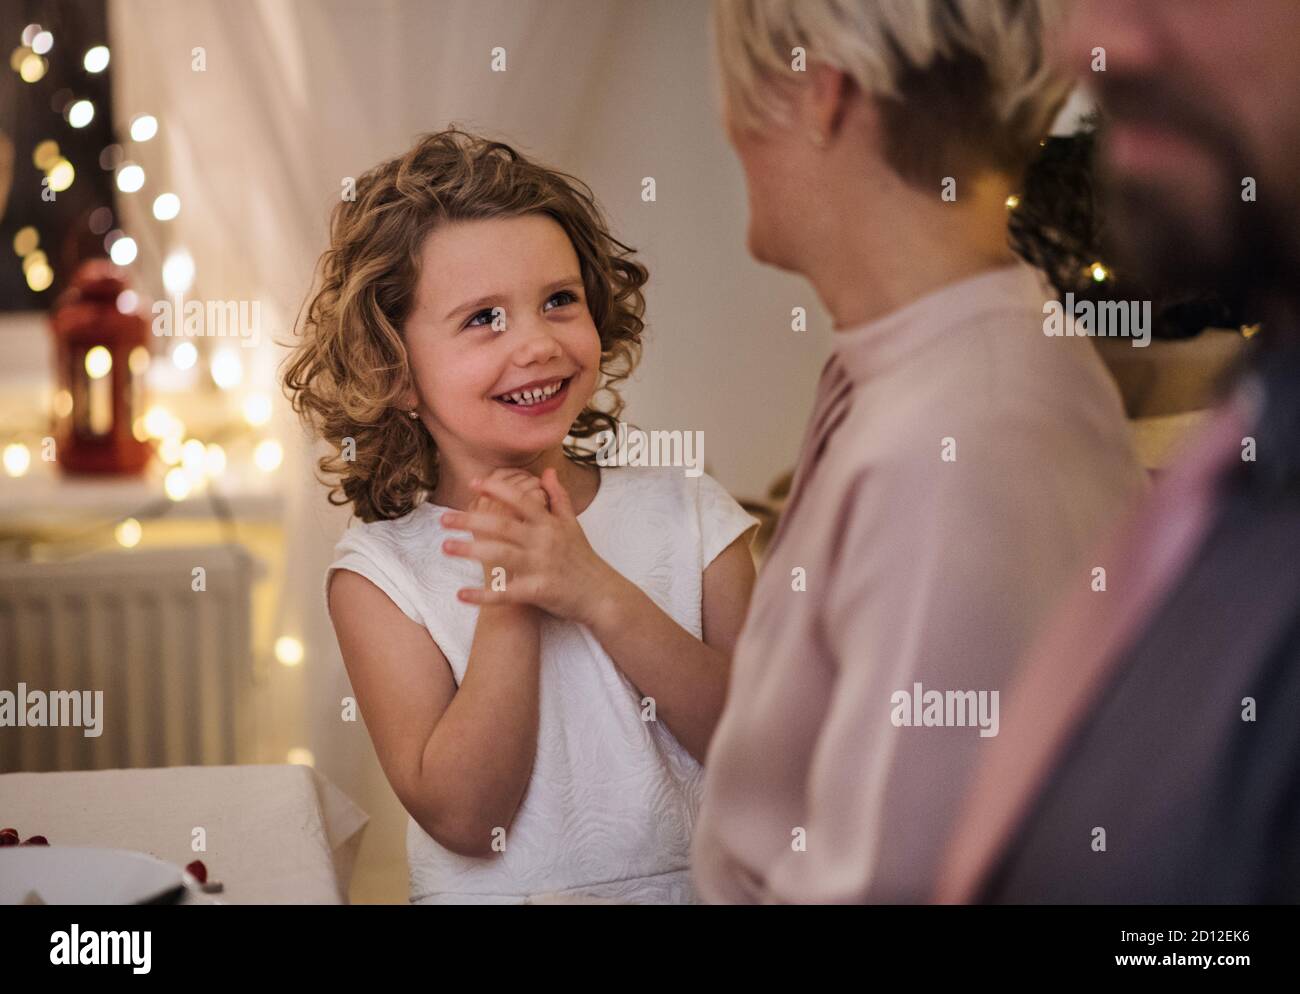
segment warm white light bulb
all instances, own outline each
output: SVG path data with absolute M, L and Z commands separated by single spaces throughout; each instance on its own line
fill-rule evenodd
M 173 220 L 180 212 L 180 199 L 176 194 L 168 192 L 160 195 L 154 201 L 152 210 L 155 218 L 161 221 Z
M 288 750 L 286 757 L 288 763 L 292 765 L 302 765 L 310 767 L 314 767 L 315 761 L 313 753 L 308 748 L 296 747 Z
M 192 481 L 190 475 L 182 467 L 174 467 L 167 472 L 164 478 L 164 489 L 168 498 L 178 502 L 183 500 L 190 494 L 192 487 Z
M 243 377 L 243 366 L 238 354 L 232 349 L 226 348 L 218 351 L 213 357 L 211 364 L 211 374 L 214 381 L 220 389 L 230 389 L 239 385 Z
M 226 469 L 227 459 L 224 449 L 218 443 L 209 443 L 206 448 L 204 470 L 208 476 L 213 477 L 221 476 Z
M 289 667 L 298 666 L 304 658 L 304 648 L 302 643 L 299 639 L 289 636 L 282 636 L 276 640 L 274 649 L 277 660 L 282 664 Z
M 149 436 L 160 439 L 169 435 L 174 418 L 167 409 L 159 405 L 154 405 L 147 410 L 144 416 L 144 423 L 145 429 Z
M 174 349 L 171 356 L 173 364 L 179 369 L 184 370 L 190 369 L 195 365 L 198 355 L 197 349 L 191 342 L 181 342 Z
M 74 128 L 83 128 L 93 121 L 95 114 L 95 106 L 90 100 L 82 99 L 75 102 L 69 106 L 67 113 L 68 123 Z
M 49 188 L 56 193 L 65 191 L 71 186 L 75 179 L 76 174 L 75 167 L 66 158 L 60 157 L 50 168 L 46 175 L 46 182 Z
M 83 65 L 86 71 L 93 74 L 101 72 L 108 66 L 110 59 L 110 50 L 105 46 L 100 45 L 87 50 L 83 59 Z
M 117 186 L 122 192 L 131 193 L 141 189 L 145 181 L 145 173 L 142 167 L 137 164 L 128 162 L 123 164 L 117 172 L 116 179 Z
M 132 140 L 136 142 L 146 142 L 156 135 L 158 128 L 158 122 L 154 116 L 147 114 L 142 114 L 135 117 L 130 123 L 130 135 Z
M 101 379 L 111 371 L 113 363 L 111 352 L 105 346 L 95 346 L 87 351 L 84 361 L 85 370 L 91 379 Z
M 263 393 L 254 393 L 246 397 L 243 404 L 243 412 L 246 422 L 250 425 L 256 427 L 262 426 L 269 422 L 272 414 L 272 402 L 270 397 Z
M 119 544 L 126 548 L 133 548 L 138 545 L 142 537 L 142 526 L 136 518 L 126 518 L 115 527 L 115 537 Z
M 197 439 L 191 438 L 182 443 L 181 465 L 192 476 L 201 475 L 205 467 L 207 451 L 203 442 Z
M 11 443 L 5 447 L 3 454 L 3 462 L 6 474 L 11 477 L 22 477 L 30 468 L 31 456 L 27 446 L 21 443 Z
M 174 296 L 185 294 L 191 288 L 195 275 L 195 265 L 192 257 L 187 250 L 182 248 L 171 251 L 163 262 L 162 273 L 163 282 L 168 293 Z
M 262 471 L 268 473 L 272 472 L 280 466 L 283 458 L 283 449 L 279 442 L 274 439 L 265 439 L 255 447 L 253 456 L 255 465 Z
M 114 241 L 109 251 L 111 260 L 117 265 L 124 266 L 131 264 L 135 259 L 138 253 L 138 248 L 136 242 L 128 236 L 123 236 Z

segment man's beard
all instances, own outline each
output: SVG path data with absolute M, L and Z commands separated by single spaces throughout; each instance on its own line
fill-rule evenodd
M 1131 279 L 1149 293 L 1168 298 L 1196 292 L 1211 292 L 1222 298 L 1239 300 L 1250 297 L 1260 279 L 1278 263 L 1268 257 L 1279 245 L 1262 230 L 1270 225 L 1257 223 L 1267 211 L 1255 203 L 1241 201 L 1228 184 L 1222 184 L 1224 198 L 1198 212 L 1194 206 L 1182 203 L 1161 185 L 1128 178 L 1102 178 L 1102 192 L 1106 224 L 1104 250 Z
M 1214 162 L 1214 182 L 1200 193 L 1201 202 L 1171 186 L 1178 177 L 1159 182 L 1126 175 L 1112 176 L 1101 168 L 1105 248 L 1146 291 L 1163 297 L 1207 291 L 1225 299 L 1244 300 L 1275 292 L 1279 283 L 1300 274 L 1300 258 L 1294 250 L 1294 232 L 1300 225 L 1292 190 L 1260 190 L 1264 203 L 1243 199 L 1243 181 L 1250 176 L 1261 182 L 1261 169 L 1246 155 L 1242 138 L 1222 114 L 1213 113 L 1207 101 L 1195 99 L 1196 89 L 1171 85 L 1168 80 L 1113 76 L 1100 82 L 1100 103 L 1118 120 L 1177 128 L 1181 135 L 1198 143 Z M 1107 140 L 1104 125 L 1100 142 Z

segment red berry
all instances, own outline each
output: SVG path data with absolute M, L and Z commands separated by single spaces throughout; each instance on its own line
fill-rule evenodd
M 42 835 L 36 835 L 31 837 L 21 844 L 26 845 L 33 845 L 48 846 L 49 844 L 48 840 Z
M 207 879 L 207 871 L 204 863 L 200 860 L 195 860 L 185 867 L 186 871 L 201 883 L 206 883 Z
M 0 831 L 0 847 L 18 845 L 19 843 L 19 837 L 15 829 L 7 828 Z

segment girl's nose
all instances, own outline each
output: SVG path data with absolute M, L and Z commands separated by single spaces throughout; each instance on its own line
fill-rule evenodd
M 545 322 L 538 320 L 518 329 L 520 333 L 514 353 L 515 361 L 521 365 L 545 361 L 560 356 L 562 351 L 558 341 L 551 333 Z

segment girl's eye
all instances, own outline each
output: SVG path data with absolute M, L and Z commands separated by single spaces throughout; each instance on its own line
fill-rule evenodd
M 578 299 L 577 295 L 569 291 L 560 291 L 554 294 L 548 299 L 548 303 L 559 298 L 564 298 L 558 306 L 565 306 L 572 303 L 576 303 Z
M 493 316 L 490 307 L 479 312 L 465 322 L 465 327 L 490 327 Z M 550 295 L 546 301 L 547 305 L 557 298 L 564 298 L 556 307 L 565 307 L 569 304 L 577 304 L 577 294 L 567 290 L 561 290 Z M 485 319 L 480 321 L 480 317 Z M 555 308 L 551 308 L 553 312 Z

